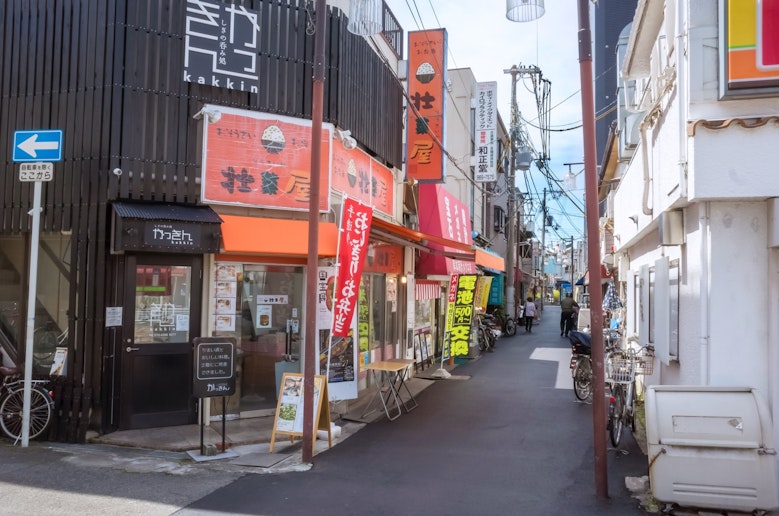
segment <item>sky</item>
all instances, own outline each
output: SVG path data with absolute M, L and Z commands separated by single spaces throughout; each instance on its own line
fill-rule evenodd
M 580 163 L 584 161 L 581 122 L 580 70 L 578 59 L 578 27 L 577 4 L 576 0 L 545 0 L 545 15 L 535 21 L 519 23 L 508 20 L 505 15 L 506 1 L 500 0 L 385 0 L 405 32 L 445 27 L 448 39 L 448 69 L 471 68 L 478 82 L 496 81 L 498 85 L 498 110 L 506 128 L 510 127 L 511 75 L 503 72 L 515 65 L 522 67 L 538 66 L 546 80 L 551 81 L 551 99 L 549 165 L 554 175 L 561 180 L 570 172 L 579 173 L 584 165 L 563 166 L 564 163 Z M 583 237 L 585 223 L 583 212 L 561 194 L 546 193 L 547 209 L 558 229 L 547 228 L 546 245 L 571 236 L 577 241 Z M 535 164 L 524 178 L 521 171 L 517 171 L 517 185 L 521 191 L 530 193 L 536 229 L 539 239 L 542 220 L 540 214 L 544 187 L 550 188 Z M 541 132 L 528 124 L 538 124 L 535 95 L 524 86 L 530 82 L 521 80 L 517 84 L 517 101 L 522 118 L 528 121 L 526 130 L 536 149 L 541 149 Z M 572 190 L 563 187 L 583 210 L 584 174 L 578 174 L 576 189 Z

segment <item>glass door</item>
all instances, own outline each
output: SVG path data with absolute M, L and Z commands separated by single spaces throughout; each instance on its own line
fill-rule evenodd
M 120 429 L 182 425 L 196 422 L 195 400 L 192 395 L 192 339 L 200 335 L 201 285 L 202 256 L 181 257 L 135 256 L 128 257 L 126 311 L 123 331 Z

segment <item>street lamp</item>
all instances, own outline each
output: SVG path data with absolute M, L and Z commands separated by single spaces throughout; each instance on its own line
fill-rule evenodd
M 593 421 L 596 495 L 601 498 L 608 498 L 606 431 L 605 378 L 604 372 L 603 319 L 601 307 L 602 301 L 600 274 L 599 221 L 595 131 L 595 119 L 592 68 L 592 47 L 589 14 L 589 0 L 577 0 L 578 16 L 578 43 L 582 107 L 587 233 L 588 270 L 590 271 L 590 284 L 596 286 L 590 291 L 591 311 L 591 354 L 593 362 Z M 507 0 L 507 19 L 514 21 L 533 21 L 544 14 L 543 0 Z
M 544 4 L 544 0 L 507 0 L 506 5 L 506 16 L 509 20 L 517 22 L 526 22 L 535 20 L 543 16 L 545 11 Z

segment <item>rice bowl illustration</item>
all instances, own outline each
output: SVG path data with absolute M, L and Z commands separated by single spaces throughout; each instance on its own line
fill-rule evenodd
M 416 69 L 416 77 L 421 83 L 426 84 L 432 81 L 435 76 L 435 71 L 432 65 L 428 62 L 424 62 Z
M 353 159 L 350 159 L 347 168 L 347 176 L 349 185 L 353 188 L 355 186 L 357 179 L 357 171 L 355 163 Z
M 275 125 L 269 125 L 263 132 L 261 138 L 261 142 L 264 148 L 271 154 L 278 154 L 284 149 L 286 141 L 281 129 Z

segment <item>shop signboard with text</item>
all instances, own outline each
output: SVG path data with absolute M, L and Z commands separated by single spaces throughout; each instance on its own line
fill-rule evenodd
M 204 203 L 238 205 L 256 208 L 308 211 L 310 201 L 311 121 L 258 112 L 208 105 L 204 107 L 202 198 Z M 321 153 L 319 165 L 321 192 L 329 192 L 333 125 L 323 123 Z M 320 195 L 319 212 L 327 212 L 330 208 L 328 195 Z

